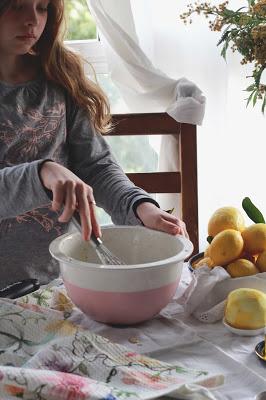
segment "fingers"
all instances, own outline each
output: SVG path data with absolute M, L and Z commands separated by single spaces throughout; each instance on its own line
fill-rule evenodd
M 165 232 L 175 235 L 178 234 L 185 236 L 187 238 L 189 238 L 188 232 L 187 232 L 185 223 L 183 221 L 179 221 L 178 224 L 174 224 L 167 222 L 169 221 L 164 221 L 163 225 L 162 227 Z
M 100 226 L 98 223 L 96 215 L 96 205 L 95 201 L 89 201 L 90 210 L 90 214 L 91 220 L 92 230 L 96 236 L 96 237 L 100 237 L 102 236 Z
M 76 189 L 77 191 L 77 208 L 79 212 L 80 216 L 82 231 L 82 235 L 84 240 L 89 240 L 89 239 L 91 235 L 92 228 L 91 217 L 90 206 L 88 201 L 87 192 L 87 188 L 85 188 L 83 184 L 78 184 Z
M 160 230 L 169 234 L 175 235 L 180 234 L 188 238 L 189 238 L 189 236 L 187 232 L 185 223 L 183 221 L 176 217 L 161 210 L 157 217 L 155 222 L 155 226 L 152 227 L 155 229 Z
M 62 208 L 64 201 L 65 196 L 64 191 L 65 191 L 63 182 L 59 181 L 55 187 L 53 188 L 51 188 L 53 195 L 52 206 L 52 210 L 57 211 L 58 211 Z
M 189 235 L 186 227 L 186 224 L 183 222 L 182 234 L 187 238 L 189 239 Z
M 43 164 L 40 171 L 40 175 L 43 185 L 53 193 L 52 210 L 59 211 L 63 208 L 62 214 L 58 217 L 59 222 L 68 222 L 71 218 L 76 209 L 80 214 L 83 239 L 89 240 L 92 230 L 97 236 L 101 236 L 100 226 L 97 221 L 96 214 L 95 203 L 92 188 L 84 182 L 68 169 L 58 163 L 48 161 Z
M 156 229 L 160 230 L 173 235 L 180 234 L 185 236 L 188 237 L 187 230 L 186 232 L 185 224 L 181 221 L 179 219 L 178 223 L 173 223 L 163 218 L 159 220 L 156 226 Z
M 181 220 L 179 224 L 178 224 L 180 232 L 178 233 L 184 236 L 189 239 L 189 235 L 187 231 L 185 223 L 182 221 Z
M 91 235 L 92 229 L 97 237 L 101 236 L 100 226 L 97 221 L 95 204 L 92 188 L 81 181 L 68 180 L 63 183 L 59 180 L 54 187 L 51 189 L 53 193 L 52 209 L 57 212 L 63 208 L 62 213 L 58 219 L 61 222 L 68 222 L 71 218 L 76 210 L 79 212 L 81 221 L 82 235 L 84 240 L 89 240 Z
M 165 213 L 163 214 L 164 220 L 165 229 L 172 231 L 168 233 L 176 234 L 180 234 L 183 235 L 188 238 L 189 238 L 188 231 L 187 233 L 186 225 L 183 221 L 176 217 L 170 214 L 166 213 L 166 216 Z
M 69 221 L 73 214 L 75 210 L 76 206 L 76 198 L 75 185 L 73 181 L 69 181 L 65 183 L 63 192 L 64 192 L 65 196 L 64 197 L 64 208 L 62 213 L 58 220 L 61 222 L 65 222 Z
M 160 209 L 155 205 L 148 202 L 143 202 L 137 207 L 136 211 L 139 218 L 146 227 L 153 229 L 162 231 L 172 235 L 181 234 L 185 236 L 185 237 L 189 237 L 187 232 L 185 223 L 181 220 L 175 216 L 168 213 Z

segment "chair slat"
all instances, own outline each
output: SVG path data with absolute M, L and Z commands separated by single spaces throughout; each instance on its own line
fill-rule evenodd
M 108 134 L 111 135 L 155 135 L 172 134 L 176 134 L 178 129 L 179 131 L 182 125 L 173 120 L 169 115 L 164 113 L 148 114 L 119 114 L 113 115 L 114 130 Z
M 181 193 L 181 176 L 180 172 L 151 172 L 149 173 L 127 173 L 127 175 L 132 182 L 137 186 L 142 188 L 149 193 Z

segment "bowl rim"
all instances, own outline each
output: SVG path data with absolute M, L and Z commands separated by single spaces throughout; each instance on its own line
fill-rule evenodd
M 85 262 L 66 255 L 60 250 L 60 243 L 68 237 L 80 235 L 80 232 L 74 232 L 70 233 L 68 232 L 56 238 L 50 243 L 49 247 L 49 251 L 52 256 L 60 262 L 63 262 L 68 264 L 73 261 L 75 261 L 75 268 L 82 268 L 99 270 L 99 268 L 110 270 L 117 270 L 121 271 L 125 270 L 142 269 L 148 269 L 155 268 L 162 265 L 162 260 L 139 264 L 115 265 L 108 265 L 92 263 Z M 165 266 L 174 262 L 184 261 L 188 257 L 190 256 L 193 251 L 194 246 L 190 240 L 182 235 L 176 235 L 179 239 L 183 245 L 183 249 L 176 255 L 165 259 L 163 264 L 165 268 Z M 106 225 L 101 227 L 102 230 L 106 230 L 114 227 L 123 229 L 127 228 L 147 229 L 151 231 L 154 230 L 142 226 L 114 225 Z M 173 236 L 164 232 L 160 232 L 166 235 Z
M 266 362 L 266 360 L 263 354 L 262 353 L 263 349 L 264 351 L 265 344 L 265 340 L 264 340 L 260 341 L 260 342 L 256 344 L 255 349 L 255 353 L 261 361 Z M 259 400 L 259 396 L 258 399 L 256 398 L 257 400 Z M 266 393 L 266 392 L 262 392 L 265 393 Z
M 203 252 L 199 252 L 190 257 L 187 262 L 188 269 L 192 272 L 195 272 L 196 269 L 193 266 L 193 262 L 199 259 L 199 260 L 203 258 L 204 258 L 204 252 L 202 251 Z

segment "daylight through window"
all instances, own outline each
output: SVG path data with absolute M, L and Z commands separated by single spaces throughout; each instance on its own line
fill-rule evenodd
M 65 4 L 66 4 L 67 31 L 66 40 L 80 40 L 97 39 L 97 32 L 96 25 L 89 11 L 86 0 L 66 0 Z

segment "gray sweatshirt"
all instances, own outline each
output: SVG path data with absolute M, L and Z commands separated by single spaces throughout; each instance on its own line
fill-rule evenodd
M 51 211 L 49 198 L 40 180 L 38 169 L 43 160 L 51 159 L 67 167 L 93 188 L 97 205 L 105 209 L 115 224 L 140 224 L 134 213 L 134 203 L 145 200 L 153 201 L 146 192 L 134 186 L 125 175 L 110 152 L 110 148 L 102 136 L 94 131 L 84 110 L 76 106 L 63 89 L 43 78 L 18 85 L 11 85 L 0 82 L 0 287 L 19 280 L 37 277 L 43 285 L 59 275 L 58 263 L 50 257 L 48 248 L 51 241 L 58 236 L 66 232 L 68 224 L 58 223 L 58 213 Z

